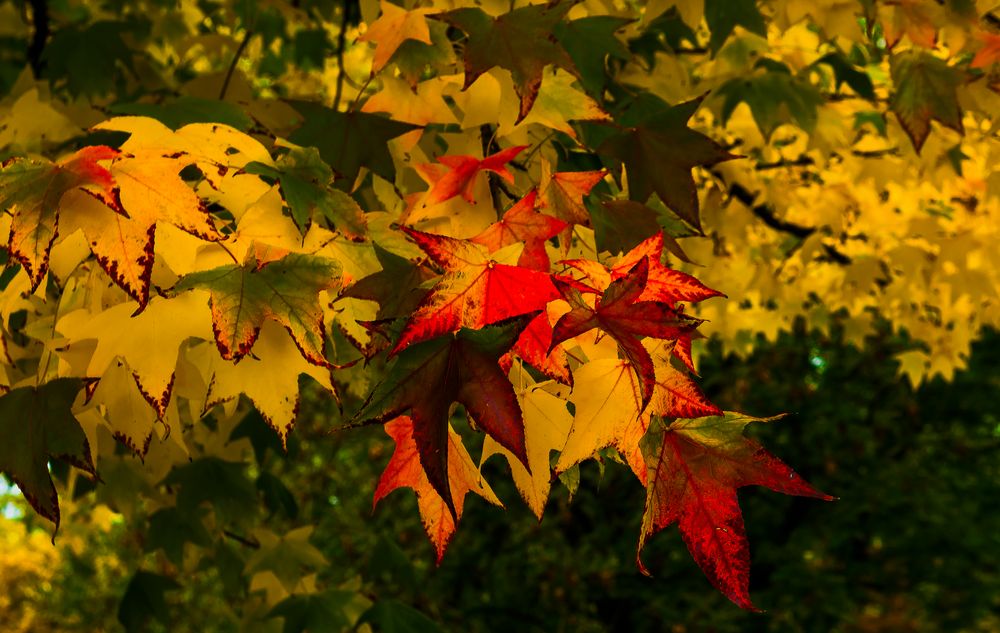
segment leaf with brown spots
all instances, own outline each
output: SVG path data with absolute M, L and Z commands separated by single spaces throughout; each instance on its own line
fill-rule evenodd
M 250 248 L 242 265 L 231 264 L 186 275 L 171 289 L 173 295 L 199 287 L 209 291 L 215 339 L 222 357 L 228 360 L 239 360 L 250 352 L 264 322 L 268 320 L 280 323 L 291 335 L 304 358 L 315 365 L 331 367 L 325 356 L 326 340 L 319 292 L 339 288 L 341 281 L 341 266 L 336 260 L 291 252 L 273 260 L 264 248 Z
M 67 193 L 82 188 L 86 188 L 110 203 L 115 199 L 113 174 L 98 163 L 118 156 L 118 151 L 106 146 L 92 146 L 83 148 L 67 158 L 55 163 L 36 159 L 14 158 L 0 165 L 0 210 L 12 214 L 11 226 L 6 248 L 22 265 L 30 277 L 33 289 L 39 285 L 48 268 L 49 253 L 59 231 L 59 217 L 64 207 L 63 198 Z

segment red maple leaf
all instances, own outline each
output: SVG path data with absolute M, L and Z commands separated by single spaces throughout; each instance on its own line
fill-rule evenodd
M 415 437 L 413 420 L 408 416 L 400 416 L 385 425 L 385 429 L 396 444 L 393 454 L 379 480 L 373 499 L 373 509 L 386 495 L 401 487 L 411 487 L 417 495 L 418 507 L 426 533 L 435 547 L 437 562 L 440 563 L 463 512 L 465 495 L 473 491 L 496 505 L 502 505 L 475 466 L 455 430 L 448 430 L 447 450 L 448 454 L 448 476 L 454 507 L 454 517 L 446 503 L 431 484 L 420 460 L 420 455 Z
M 477 329 L 510 318 L 542 310 L 548 302 L 560 296 L 548 273 L 497 262 L 491 258 L 487 248 L 470 241 L 426 233 L 404 227 L 403 229 L 430 258 L 445 271 L 444 276 L 422 301 L 406 324 L 396 344 L 389 353 L 391 357 L 410 345 L 465 328 Z
M 438 157 L 437 161 L 447 167 L 447 172 L 432 164 L 420 166 L 425 176 L 434 181 L 422 203 L 426 206 L 437 204 L 459 195 L 473 205 L 476 201 L 474 190 L 475 176 L 482 171 L 491 171 L 507 181 L 513 183 L 513 177 L 505 165 L 528 146 L 514 146 L 481 159 L 466 155 L 450 155 Z
M 639 301 L 659 301 L 672 304 L 678 301 L 695 303 L 712 297 L 725 295 L 718 291 L 707 287 L 694 277 L 686 273 L 671 268 L 663 263 L 664 237 L 663 232 L 657 232 L 633 248 L 608 270 L 597 261 L 580 259 L 566 260 L 561 262 L 582 272 L 590 284 L 599 289 L 605 289 L 612 280 L 622 279 L 641 259 L 647 259 L 649 266 L 647 283 Z
M 767 421 L 731 414 L 693 419 L 680 419 L 647 433 L 640 444 L 647 468 L 647 501 L 637 553 L 637 562 L 643 573 L 648 573 L 640 558 L 642 549 L 649 537 L 673 523 L 678 523 L 682 537 L 692 556 L 714 586 L 743 609 L 756 610 L 748 593 L 750 558 L 742 514 L 738 504 L 736 488 L 749 485 L 761 485 L 786 494 L 814 497 L 829 500 L 833 498 L 815 489 L 789 467 L 743 433 L 745 426 L 751 421 Z
M 414 439 L 422 468 L 430 484 L 457 518 L 457 512 L 449 482 L 449 469 L 447 448 L 450 406 L 452 402 L 461 403 L 479 428 L 527 465 L 523 417 L 512 385 L 498 364 L 498 359 L 507 352 L 533 315 L 528 315 L 478 330 L 463 329 L 453 336 L 443 336 L 413 345 L 400 354 L 387 370 L 383 381 L 377 385 L 355 418 L 357 424 L 374 422 L 385 423 L 408 412 L 412 422 Z
M 572 309 L 560 318 L 553 328 L 552 347 L 597 327 L 615 339 L 624 358 L 630 362 L 639 379 L 642 409 L 646 407 L 653 394 L 655 375 L 653 361 L 640 340 L 645 336 L 663 339 L 675 339 L 695 328 L 700 321 L 684 315 L 666 302 L 639 300 L 646 292 L 649 269 L 649 258 L 642 258 L 626 275 L 611 282 L 592 309 L 578 290 L 560 281 L 556 281 Z
M 505 213 L 502 219 L 471 239 L 471 241 L 487 247 L 491 253 L 509 245 L 521 242 L 525 244 L 517 263 L 521 267 L 547 272 L 550 267 L 550 260 L 545 249 L 545 242 L 567 228 L 568 224 L 554 217 L 540 213 L 535 210 L 537 195 L 537 190 L 532 190 Z

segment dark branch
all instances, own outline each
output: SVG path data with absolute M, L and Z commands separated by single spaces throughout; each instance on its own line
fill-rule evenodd
M 500 149 L 495 139 L 494 131 L 491 125 L 487 124 L 480 125 L 480 133 L 483 157 L 496 153 Z M 491 172 L 487 172 L 488 180 L 492 203 L 499 219 L 502 215 L 502 205 L 500 199 L 500 185 L 499 176 Z
M 251 549 L 260 549 L 261 545 L 257 540 L 251 537 L 244 537 L 228 530 L 223 530 L 223 534 L 227 537 Z
M 248 29 L 245 33 L 243 38 L 234 54 L 233 58 L 230 64 L 221 87 L 219 96 L 219 100 L 224 100 L 237 65 L 250 39 L 253 35 L 253 31 Z
M 342 12 L 340 28 L 338 35 L 337 51 L 336 56 L 338 73 L 332 109 L 337 111 L 342 95 L 344 82 L 346 74 L 344 64 L 344 55 L 346 43 L 346 34 L 350 8 L 352 4 L 352 0 L 344 0 L 342 8 Z
M 31 41 L 27 50 L 28 61 L 36 79 L 40 78 L 44 69 L 43 53 L 50 31 L 50 24 L 47 0 L 28 0 L 32 11 L 33 32 Z
M 756 195 L 737 183 L 732 183 L 728 190 L 730 196 L 744 205 L 769 228 L 792 235 L 801 239 L 806 239 L 818 230 L 814 227 L 809 227 L 789 222 L 776 216 L 769 205 L 756 203 Z M 850 264 L 852 260 L 847 256 L 827 244 L 823 244 L 823 249 L 830 260 L 843 265 Z
M 758 171 L 790 167 L 809 166 L 816 164 L 815 162 L 810 156 L 803 155 L 793 160 L 781 160 L 769 163 L 758 162 L 754 168 Z

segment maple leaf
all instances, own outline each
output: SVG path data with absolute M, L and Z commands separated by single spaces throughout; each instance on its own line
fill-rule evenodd
M 166 222 L 207 241 L 217 241 L 223 238 L 216 228 L 203 202 L 179 174 L 183 169 L 195 163 L 194 157 L 183 153 L 165 155 L 158 149 L 138 149 L 133 154 L 119 154 L 109 167 L 117 187 L 117 199 L 123 213 L 94 200 L 87 200 L 82 192 L 69 192 L 66 199 L 74 204 L 67 208 L 66 221 L 68 227 L 82 229 L 99 264 L 117 284 L 139 303 L 137 312 L 144 309 L 149 298 L 149 290 L 154 257 L 155 234 L 158 224 Z
M 476 176 L 483 171 L 493 172 L 508 182 L 513 183 L 513 176 L 505 166 L 528 146 L 515 146 L 498 152 L 480 160 L 472 156 L 462 155 L 449 155 L 438 157 L 438 162 L 447 167 L 447 171 L 440 173 L 436 168 L 426 165 L 420 166 L 425 174 L 433 179 L 433 184 L 422 201 L 423 206 L 430 206 L 441 203 L 459 195 L 471 204 L 476 204 L 474 189 Z
M 634 266 L 644 259 L 648 261 L 648 269 L 646 285 L 637 301 L 655 301 L 664 302 L 672 305 L 679 301 L 695 303 L 716 296 L 725 296 L 719 291 L 709 288 L 691 275 L 671 268 L 663 263 L 663 251 L 666 245 L 671 244 L 671 248 L 677 243 L 659 231 L 641 242 L 618 260 L 609 270 L 599 263 L 592 260 L 580 259 L 564 260 L 560 263 L 573 267 L 583 273 L 588 284 L 597 289 L 604 291 L 612 281 L 620 279 L 627 275 Z
M 511 470 L 512 476 L 520 494 L 537 518 L 541 520 L 553 479 L 550 466 L 550 453 L 564 446 L 573 421 L 565 400 L 546 390 L 550 383 L 534 384 L 525 371 L 511 374 L 513 382 L 522 384 L 516 391 L 523 414 L 525 439 L 530 471 L 508 451 L 487 436 L 484 441 L 480 466 L 493 454 L 501 454 L 506 458 Z
M 552 172 L 551 164 L 543 159 L 541 178 L 539 186 L 540 194 L 539 205 L 541 209 L 569 224 L 591 226 L 591 218 L 583 200 L 598 183 L 605 177 L 604 170 L 575 172 Z M 561 243 L 567 248 L 570 242 L 571 227 L 567 227 L 560 236 Z
M 641 570 L 647 572 L 640 559 L 642 549 L 650 536 L 674 523 L 678 523 L 682 537 L 693 557 L 713 585 L 741 608 L 755 610 L 748 593 L 750 557 L 742 516 L 737 500 L 736 489 L 747 485 L 759 485 L 787 494 L 813 497 L 828 500 L 833 498 L 816 490 L 790 468 L 768 452 L 757 442 L 744 436 L 744 428 L 751 422 L 768 420 L 727 413 L 721 416 L 674 420 L 652 428 L 640 443 L 647 470 L 647 499 L 637 554 L 637 562 Z
M 463 327 L 476 329 L 510 318 L 542 310 L 549 301 L 556 299 L 559 295 L 548 274 L 502 262 L 521 250 L 516 244 L 505 248 L 491 256 L 487 248 L 469 241 L 425 233 L 404 227 L 403 231 L 438 265 L 445 269 L 445 274 L 423 300 L 407 322 L 390 354 L 394 355 L 410 345 L 447 333 L 454 332 Z
M 133 376 L 133 371 L 123 359 L 117 359 L 108 366 L 88 400 L 88 406 L 104 406 L 104 417 L 113 437 L 141 457 L 145 457 L 148 451 L 156 423 L 160 417 L 137 386 Z
M 652 359 L 639 339 L 644 336 L 665 339 L 674 339 L 696 327 L 699 321 L 683 315 L 665 302 L 640 299 L 646 289 L 649 270 L 649 258 L 641 258 L 627 274 L 611 282 L 592 309 L 583 299 L 579 291 L 560 281 L 556 282 L 571 305 L 571 311 L 562 316 L 553 328 L 552 346 L 596 328 L 608 333 L 617 343 L 622 354 L 632 365 L 639 379 L 642 410 L 647 405 L 654 392 L 655 373 Z
M 465 48 L 465 79 L 463 89 L 468 89 L 480 75 L 495 66 L 510 71 L 520 102 L 518 122 L 525 118 L 536 99 L 545 66 L 554 64 L 574 74 L 579 75 L 571 58 L 552 33 L 554 29 L 571 7 L 571 2 L 545 5 L 536 4 L 518 8 L 494 18 L 478 8 L 461 8 L 431 16 L 444 21 L 464 31 L 468 36 Z
M 751 32 L 763 37 L 767 36 L 767 28 L 763 17 L 758 9 L 756 0 L 705 0 L 705 19 L 711 33 L 709 47 L 713 54 L 717 52 L 725 42 L 736 26 L 741 26 Z
M 277 160 L 273 167 L 260 162 L 251 162 L 243 169 L 247 173 L 265 175 L 280 182 L 284 199 L 296 224 L 303 229 L 309 224 L 316 212 L 327 219 L 332 225 L 350 238 L 363 239 L 365 222 L 364 213 L 356 202 L 345 192 L 332 188 L 333 172 L 320 156 L 319 151 L 313 147 L 302 147 L 286 144 L 288 152 Z
M 357 39 L 362 42 L 375 42 L 376 46 L 373 61 L 372 74 L 378 73 L 389 61 L 405 40 L 414 40 L 430 45 L 431 39 L 426 17 L 434 9 L 415 9 L 408 11 L 386 0 L 380 0 L 381 16 L 369 26 L 366 32 Z
M 599 121 L 611 119 L 609 114 L 592 98 L 576 86 L 578 78 L 557 68 L 552 71 L 544 73 L 537 97 L 530 112 L 518 123 L 523 126 L 539 124 L 561 132 L 576 140 L 578 135 L 570 121 Z M 507 134 L 510 118 L 506 116 L 506 107 L 497 131 L 499 135 Z
M 59 378 L 36 387 L 18 387 L 0 396 L 0 434 L 4 439 L 0 444 L 0 472 L 8 476 L 19 488 L 27 501 L 37 513 L 53 522 L 58 530 L 60 520 L 58 497 L 48 469 L 49 460 L 55 458 L 73 465 L 96 477 L 88 439 L 70 410 L 82 386 L 82 381 L 74 378 Z
M 599 155 L 614 158 L 621 162 L 627 170 L 630 200 L 645 203 L 654 192 L 668 208 L 697 230 L 701 230 L 697 189 L 690 170 L 697 166 L 711 166 L 737 157 L 724 150 L 717 142 L 685 125 L 703 101 L 703 96 L 674 106 L 667 106 L 654 97 L 638 102 L 618 118 L 620 130 L 600 142 L 596 150 Z
M 915 150 L 919 153 L 931 129 L 930 122 L 934 120 L 963 134 L 962 111 L 957 98 L 957 88 L 961 82 L 960 72 L 929 52 L 906 51 L 892 56 L 890 60 L 891 75 L 895 88 L 890 100 L 890 106 L 912 142 Z
M 62 198 L 66 193 L 80 188 L 93 187 L 96 194 L 110 202 L 115 199 L 114 188 L 115 183 L 111 173 L 97 162 L 111 159 L 118 155 L 118 151 L 106 146 L 83 147 L 72 155 L 56 163 L 33 159 L 14 158 L 0 164 L 0 209 L 11 214 L 12 219 L 6 248 L 22 265 L 28 274 L 34 289 L 38 287 L 47 270 L 49 254 L 57 235 Z
M 404 317 L 412 313 L 427 293 L 419 287 L 435 275 L 425 267 L 416 265 L 409 260 L 385 249 L 375 243 L 373 247 L 377 260 L 383 269 L 359 280 L 342 291 L 340 297 L 361 299 L 379 302 L 378 318 L 383 319 Z
M 770 139 L 774 131 L 791 117 L 799 127 L 808 132 L 813 132 L 818 118 L 817 109 L 826 101 L 821 93 L 805 79 L 793 75 L 788 67 L 781 63 L 770 60 L 759 60 L 755 66 L 757 72 L 728 81 L 716 90 L 716 94 L 723 99 L 721 114 L 723 122 L 728 121 L 736 107 L 741 103 L 746 103 L 765 140 Z
M 653 392 L 647 408 L 643 400 L 642 386 L 631 363 L 618 359 L 601 359 L 589 362 L 574 371 L 574 388 L 569 397 L 575 408 L 575 416 L 555 468 L 557 472 L 563 472 L 608 446 L 613 446 L 621 453 L 637 477 L 645 483 L 646 470 L 639 444 L 649 425 L 651 415 L 664 417 L 720 415 L 722 411 L 711 403 L 694 381 L 670 365 L 670 355 L 675 345 L 674 341 L 656 341 L 648 339 L 642 343 L 654 369 Z
M 420 127 L 380 116 L 356 111 L 340 112 L 309 101 L 289 101 L 290 105 L 304 118 L 303 122 L 289 137 L 290 141 L 299 145 L 317 147 L 322 158 L 338 176 L 353 182 L 362 167 L 367 167 L 376 174 L 390 181 L 394 179 L 395 167 L 387 144 L 390 140 Z
M 469 240 L 487 247 L 491 253 L 515 243 L 525 243 L 517 264 L 521 267 L 541 271 L 548 271 L 550 267 L 550 260 L 545 249 L 545 242 L 569 227 L 566 223 L 547 215 L 535 211 L 537 191 L 533 189 L 524 197 L 506 211 L 502 219 Z
M 636 374 L 630 363 L 619 359 L 606 358 L 588 362 L 574 371 L 574 386 L 569 398 L 574 407 L 573 420 L 554 468 L 556 473 L 563 473 L 576 464 L 590 458 L 603 448 L 613 446 L 624 456 L 625 460 L 641 480 L 644 473 L 638 448 L 640 439 L 647 430 L 649 416 L 642 413 L 644 406 Z
M 264 321 L 252 352 L 235 364 L 222 359 L 211 344 L 203 344 L 187 351 L 186 357 L 203 369 L 208 392 L 204 394 L 206 411 L 216 404 L 233 400 L 243 394 L 250 400 L 270 427 L 276 431 L 283 446 L 298 414 L 300 398 L 299 379 L 301 375 L 308 375 L 335 398 L 337 394 L 331 381 L 329 370 L 305 360 L 296 343 L 276 321 Z
M 683 371 L 676 369 L 669 360 L 675 353 L 680 340 L 649 345 L 648 349 L 655 365 L 655 382 L 653 395 L 647 413 L 666 418 L 692 418 L 717 415 L 723 415 L 722 411 L 708 399 L 698 385 Z
M 81 341 L 92 339 L 97 342 L 85 371 L 86 377 L 99 378 L 114 366 L 118 357 L 126 359 L 139 390 L 160 416 L 165 415 L 174 380 L 176 364 L 181 345 L 187 338 L 212 339 L 211 321 L 201 308 L 204 304 L 206 296 L 201 292 L 192 292 L 170 299 L 155 297 L 141 314 L 135 315 L 135 304 L 121 303 L 97 313 L 84 309 L 70 312 L 57 321 L 57 331 L 75 341 L 66 347 L 66 354 L 73 354 Z M 114 336 L 105 336 L 112 331 Z
M 408 412 L 412 421 L 414 438 L 421 465 L 430 483 L 456 517 L 456 507 L 451 493 L 447 450 L 449 409 L 452 402 L 462 403 L 475 424 L 527 466 L 527 462 L 522 414 L 512 385 L 498 365 L 498 359 L 508 351 L 531 317 L 523 316 L 477 330 L 463 328 L 458 333 L 414 344 L 400 354 L 387 369 L 384 380 L 376 386 L 354 419 L 356 424 L 376 422 L 385 423 Z
M 303 356 L 311 363 L 326 367 L 331 366 L 325 357 L 325 336 L 322 311 L 318 296 L 321 291 L 336 289 L 340 284 L 341 267 L 335 260 L 297 253 L 288 253 L 277 259 L 261 256 L 257 249 L 249 249 L 243 265 L 232 264 L 186 275 L 180 279 L 171 291 L 173 295 L 199 287 L 209 291 L 215 339 L 222 357 L 228 360 L 239 360 L 250 352 L 265 320 L 272 320 L 284 326 L 292 337 Z
M 574 61 L 576 67 L 579 71 L 581 84 L 587 92 L 601 99 L 607 82 L 606 59 L 611 56 L 621 60 L 628 60 L 630 56 L 625 44 L 614 34 L 632 21 L 632 19 L 607 15 L 594 15 L 570 21 L 561 21 L 555 24 L 554 32 L 560 43 Z
M 501 366 L 508 368 L 512 362 L 510 355 L 515 355 L 547 376 L 564 384 L 571 385 L 572 380 L 566 352 L 561 345 L 552 345 L 553 330 L 550 318 L 550 311 L 556 304 L 548 305 L 545 312 L 537 316 L 532 320 L 521 334 L 508 355 L 501 359 Z
M 983 69 L 987 69 L 1000 60 L 1000 34 L 983 31 L 978 35 L 984 45 L 977 52 L 970 63 L 970 68 Z
M 460 437 L 448 423 L 447 432 L 447 479 L 451 497 L 454 503 L 454 512 L 431 483 L 421 461 L 421 455 L 416 436 L 415 422 L 408 416 L 399 416 L 385 424 L 385 432 L 395 441 L 395 450 L 380 478 L 373 499 L 373 508 L 388 494 L 401 487 L 411 487 L 417 495 L 418 508 L 425 530 L 436 551 L 436 557 L 439 565 L 464 510 L 464 499 L 468 493 L 474 492 L 493 504 L 502 507 L 501 503 L 484 479 L 469 455 Z

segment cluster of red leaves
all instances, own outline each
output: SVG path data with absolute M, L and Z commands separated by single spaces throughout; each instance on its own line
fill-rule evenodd
M 634 398 L 616 404 L 633 415 L 628 433 L 606 433 L 647 487 L 647 504 L 639 550 L 650 535 L 676 522 L 694 558 L 716 587 L 743 608 L 753 608 L 748 595 L 749 554 L 735 490 L 747 484 L 763 485 L 785 493 L 824 497 L 742 432 L 749 419 L 728 416 L 708 400 L 691 377 L 694 371 L 690 350 L 699 320 L 685 314 L 683 306 L 722 294 L 664 263 L 664 234 L 655 233 L 608 267 L 597 261 L 573 258 L 552 263 L 546 245 L 558 238 L 565 249 L 574 223 L 585 223 L 583 199 L 602 176 L 602 171 L 551 174 L 540 195 L 534 189 L 510 207 L 499 221 L 469 240 L 428 233 L 406 227 L 402 229 L 427 256 L 419 265 L 440 276 L 405 319 L 386 319 L 376 330 L 382 334 L 391 360 L 386 375 L 356 416 L 356 423 L 384 423 L 397 448 L 378 486 L 375 502 L 399 486 L 417 491 L 422 517 L 441 558 L 461 514 L 464 495 L 472 490 L 498 504 L 450 425 L 453 403 L 463 404 L 472 422 L 530 472 L 525 419 L 508 373 L 516 358 L 542 375 L 582 391 L 592 387 L 575 381 L 568 346 L 594 330 L 614 340 Z M 470 192 L 477 174 L 487 170 L 506 177 L 506 163 L 524 148 L 515 147 L 481 160 L 465 156 L 441 158 L 428 196 L 437 204 Z M 370 298 L 386 297 L 389 291 L 370 292 L 387 281 L 381 273 L 360 281 Z M 663 341 L 658 357 L 650 354 L 650 342 Z M 415 285 L 429 275 L 409 275 Z M 395 286 L 395 294 L 415 291 Z

